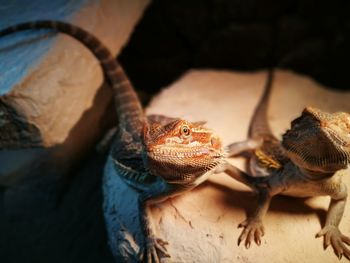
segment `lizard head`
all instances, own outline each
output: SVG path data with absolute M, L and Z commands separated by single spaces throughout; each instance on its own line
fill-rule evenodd
M 220 139 L 212 130 L 202 127 L 203 123 L 193 123 L 179 119 L 172 119 L 169 123 L 163 124 L 156 122 L 149 121 L 144 128 L 144 142 L 146 155 L 144 158 L 146 165 L 153 175 L 160 176 L 169 183 L 189 183 L 193 182 L 220 163 L 224 155 Z
M 291 122 L 291 129 L 286 132 L 283 136 L 282 144 L 286 150 L 288 155 L 294 163 L 303 168 L 318 172 L 324 172 L 329 173 L 346 168 L 350 160 L 350 115 L 343 112 L 329 113 L 310 107 L 306 107 L 301 116 Z

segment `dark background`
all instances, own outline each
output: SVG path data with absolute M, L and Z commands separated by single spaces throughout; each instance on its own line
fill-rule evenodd
M 311 76 L 322 84 L 339 89 L 348 89 L 349 85 L 348 77 L 350 54 L 350 1 L 287 0 L 181 0 L 156 0 L 151 4 L 119 58 L 136 87 L 146 93 L 153 93 L 176 79 L 185 71 L 190 68 L 209 68 L 239 70 L 255 70 L 275 66 Z
M 242 71 L 263 69 L 272 66 L 289 69 L 311 76 L 323 84 L 339 89 L 348 89 L 348 62 L 350 58 L 350 1 L 278 0 L 156 0 L 150 5 L 131 38 L 119 57 L 128 74 L 146 104 L 153 94 L 176 79 L 189 68 L 209 68 L 238 70 Z M 60 175 L 43 175 L 41 168 L 30 170 L 31 174 L 14 186 L 0 190 L 0 262 L 65 262 L 114 262 L 108 247 L 102 211 L 101 179 L 106 156 L 92 152 L 62 180 Z

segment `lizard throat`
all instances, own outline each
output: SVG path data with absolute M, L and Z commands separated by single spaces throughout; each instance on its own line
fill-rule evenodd
M 308 172 L 309 174 L 331 173 L 338 170 L 346 168 L 349 160 L 347 153 L 343 151 L 329 151 L 321 154 L 320 152 L 312 152 L 309 148 L 305 147 L 301 148 L 302 147 L 285 147 L 287 154 L 293 161 L 297 165 L 301 168 Z
M 315 171 L 304 168 L 299 167 L 300 171 L 301 171 L 301 175 L 307 179 L 307 180 L 312 181 L 319 181 L 330 178 L 331 177 L 334 175 L 334 172 L 325 172 Z
M 154 148 L 153 148 L 147 152 L 149 157 L 151 158 L 158 159 L 162 159 L 169 158 L 167 159 L 176 158 L 184 159 L 195 158 L 207 157 L 216 158 L 220 158 L 224 156 L 221 152 L 214 149 L 211 149 L 203 147 L 189 147 L 191 148 L 185 147 L 156 147 Z
M 171 148 L 157 147 L 147 152 L 147 162 L 148 168 L 152 174 L 159 176 L 169 183 L 184 184 L 192 183 L 197 180 L 224 160 L 223 153 L 215 149 L 203 147 L 197 147 L 189 149 L 188 148 L 178 147 Z

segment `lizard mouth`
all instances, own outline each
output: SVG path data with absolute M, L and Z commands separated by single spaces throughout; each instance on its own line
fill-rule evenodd
M 196 158 L 205 157 L 205 156 L 209 158 L 219 158 L 223 157 L 223 153 L 222 152 L 211 147 L 202 147 L 204 146 L 196 147 L 187 147 L 179 146 L 173 147 L 169 146 L 171 147 L 160 147 L 152 148 L 154 149 L 148 151 L 148 155 L 151 157 L 158 158 L 170 158 L 185 159 Z
M 211 145 L 216 145 L 218 141 L 214 140 L 208 143 L 207 145 L 194 147 L 173 146 L 152 148 L 152 150 L 147 152 L 149 170 L 155 175 L 161 176 L 165 181 L 172 183 L 181 183 L 194 181 L 221 163 L 223 156 L 222 152 L 215 149 Z

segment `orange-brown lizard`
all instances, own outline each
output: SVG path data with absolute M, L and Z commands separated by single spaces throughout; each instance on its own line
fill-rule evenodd
M 19 31 L 31 29 L 52 29 L 69 35 L 78 40 L 91 50 L 101 64 L 106 78 L 114 92 L 115 106 L 119 120 L 118 129 L 110 153 L 117 174 L 123 178 L 125 182 L 139 190 L 139 197 L 140 221 L 145 237 L 145 251 L 143 257 L 146 262 L 160 262 L 161 256 L 169 256 L 165 246 L 167 242 L 157 238 L 151 222 L 150 205 L 192 189 L 205 180 L 211 174 L 215 173 L 218 167 L 225 163 L 224 153 L 219 137 L 211 130 L 203 127 L 203 123 L 195 123 L 180 119 L 170 118 L 161 115 L 146 117 L 139 100 L 129 80 L 121 67 L 108 50 L 97 38 L 84 30 L 71 24 L 55 21 L 37 21 L 20 24 L 0 31 L 0 37 Z M 114 216 L 105 211 L 105 217 Z M 106 220 L 106 222 L 113 222 L 113 220 Z M 117 249 L 112 247 L 112 252 Z

